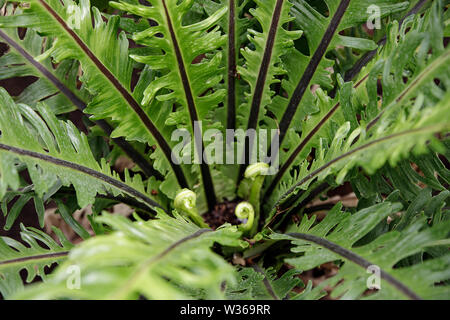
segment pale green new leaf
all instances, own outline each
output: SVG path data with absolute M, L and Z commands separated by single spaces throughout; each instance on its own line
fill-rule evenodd
M 141 296 L 150 299 L 189 299 L 194 296 L 206 299 L 222 299 L 221 284 L 225 281 L 234 284 L 236 280 L 234 270 L 223 258 L 209 249 L 215 243 L 232 247 L 245 247 L 246 243 L 239 239 L 241 234 L 235 226 L 225 226 L 214 231 L 210 229 L 201 229 L 174 212 L 174 219 L 159 211 L 157 218 L 153 220 L 132 222 L 123 217 L 104 214 L 97 220 L 112 227 L 115 231 L 107 235 L 101 235 L 86 241 L 72 250 L 66 262 L 60 266 L 46 283 L 35 286 L 22 294 L 15 295 L 13 299 L 53 299 L 58 298 L 91 299 L 135 299 Z M 69 290 L 66 285 L 68 271 L 73 265 L 80 269 L 79 290 Z

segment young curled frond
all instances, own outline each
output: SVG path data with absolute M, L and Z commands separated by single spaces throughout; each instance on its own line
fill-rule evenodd
M 176 209 L 187 214 L 196 224 L 202 227 L 209 227 L 203 220 L 199 214 L 196 205 L 197 196 L 194 192 L 186 188 L 179 191 L 176 196 L 174 201 L 174 205 Z
M 235 214 L 240 220 L 244 220 L 246 222 L 244 222 L 240 225 L 240 229 L 244 231 L 246 233 L 250 232 L 253 226 L 255 217 L 255 211 L 252 205 L 248 202 L 242 202 L 237 205 L 235 210 Z

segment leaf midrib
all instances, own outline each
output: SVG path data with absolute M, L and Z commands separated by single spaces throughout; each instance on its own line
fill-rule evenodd
M 139 191 L 133 188 L 122 182 L 95 170 L 76 163 L 71 162 L 48 155 L 28 150 L 7 145 L 0 143 L 0 150 L 2 150 L 16 154 L 22 156 L 24 156 L 48 162 L 53 164 L 59 166 L 74 170 L 90 176 L 121 190 L 127 194 L 135 197 L 146 203 L 152 210 L 156 207 L 160 208 L 164 210 L 160 205 Z
M 339 245 L 324 238 L 316 236 L 310 234 L 298 233 L 288 233 L 287 236 L 296 239 L 300 239 L 305 241 L 312 242 L 329 250 L 358 265 L 366 269 L 370 266 L 374 264 L 355 253 Z M 409 298 L 413 300 L 420 300 L 421 298 L 414 292 L 404 284 L 392 276 L 387 272 L 380 268 L 380 274 L 381 278 L 385 280 L 390 284 Z
M 179 74 L 183 87 L 186 99 L 187 106 L 190 117 L 193 132 L 197 126 L 195 123 L 199 121 L 194 98 L 188 75 L 187 74 L 185 63 L 173 25 L 171 16 L 166 4 L 166 0 L 162 0 L 163 7 L 166 20 L 177 63 Z M 200 161 L 200 169 L 206 198 L 209 210 L 212 211 L 217 201 L 213 182 L 209 166 L 204 161 Z M 203 139 L 194 138 L 198 157 L 199 159 L 203 159 L 204 147 Z M 202 137 L 201 127 L 199 127 L 200 133 Z
M 235 77 L 236 73 L 236 9 L 235 0 L 229 0 L 228 34 L 228 65 L 227 84 L 228 88 L 227 97 L 227 113 L 228 117 L 227 122 L 227 129 L 235 129 L 236 123 L 236 81 Z
M 332 165 L 356 153 L 364 150 L 376 144 L 384 142 L 388 140 L 397 138 L 405 135 L 417 133 L 422 132 L 430 132 L 436 131 L 435 126 L 428 126 L 424 127 L 418 128 L 396 133 L 383 137 L 370 141 L 351 150 L 331 160 L 322 166 L 307 175 L 298 182 L 282 195 L 276 203 L 274 207 L 278 206 L 289 194 L 296 190 L 301 185 L 315 177 L 320 173 Z
M 190 240 L 195 239 L 206 233 L 214 231 L 212 229 L 208 229 L 204 228 L 205 229 L 200 229 L 193 233 L 178 240 L 170 245 L 165 249 L 156 255 L 143 262 L 136 271 L 127 282 L 113 294 L 111 299 L 117 298 L 120 294 L 120 292 L 126 291 L 132 287 L 133 287 L 134 283 L 139 280 L 141 275 L 149 269 L 151 265 L 161 260 L 172 251 L 177 248 L 181 245 Z
M 317 124 L 307 135 L 299 144 L 296 148 L 291 154 L 286 162 L 282 166 L 275 177 L 271 182 L 265 194 L 270 194 L 275 188 L 283 176 L 292 164 L 298 155 L 308 144 L 314 136 L 325 124 L 334 114 L 340 106 L 340 102 L 337 102 Z M 369 75 L 367 74 L 352 88 L 357 89 L 361 84 L 365 82 Z
M 45 66 L 39 62 L 18 42 L 9 37 L 6 33 L 0 30 L 0 37 L 4 39 L 8 45 L 18 52 L 26 61 L 26 63 L 36 69 L 40 73 L 49 81 L 77 107 L 81 112 L 86 108 L 86 103 L 79 98 L 76 94 L 63 83 Z M 151 166 L 150 162 L 147 160 L 124 139 L 122 137 L 118 138 L 111 138 L 143 171 L 148 176 L 155 176 L 157 179 L 162 180 L 163 176 Z M 113 129 L 106 120 L 97 120 L 95 122 L 108 136 L 112 133 Z
M 265 42 L 265 46 L 262 60 L 259 69 L 251 102 L 250 112 L 247 125 L 247 130 L 257 129 L 259 114 L 266 81 L 267 79 L 267 74 L 270 68 L 272 59 L 273 50 L 278 32 L 279 25 L 283 7 L 284 0 L 277 0 L 272 17 L 271 24 Z M 239 171 L 239 179 L 243 178 L 246 166 L 251 161 L 252 157 L 253 145 L 252 146 L 253 141 L 250 139 L 247 144 L 247 139 L 244 143 L 244 150 L 242 162 Z
M 398 94 L 396 98 L 377 115 L 367 126 L 367 130 L 368 130 L 375 125 L 384 113 L 395 105 L 400 103 L 407 97 L 409 97 L 409 94 L 416 88 L 429 79 L 429 76 L 433 74 L 438 68 L 445 64 L 450 57 L 450 49 L 447 49 L 442 55 L 437 58 L 429 65 L 415 78 Z
M 69 251 L 61 251 L 59 252 L 55 252 L 43 254 L 30 255 L 25 257 L 16 258 L 8 260 L 0 261 L 0 268 L 1 270 L 4 266 L 8 267 L 16 265 L 23 265 L 25 261 L 26 262 L 40 261 L 47 260 L 55 261 L 54 257 L 59 259 L 63 258 L 69 254 Z
M 250 114 L 248 122 L 247 129 L 255 129 L 257 125 L 257 122 L 262 100 L 262 95 L 263 95 L 268 72 L 270 67 L 272 58 L 273 50 L 278 31 L 284 0 L 277 0 L 274 10 L 271 23 L 267 37 L 265 42 L 266 44 L 262 60 L 260 66 L 256 83 L 255 84 L 255 90 L 252 99 Z
M 130 93 L 95 55 L 75 32 L 69 28 L 63 19 L 59 16 L 57 12 L 46 3 L 45 0 L 37 0 L 40 5 L 52 16 L 67 34 L 74 40 L 84 53 L 93 63 L 100 72 L 104 78 L 108 80 L 126 103 L 131 107 L 150 134 L 154 137 L 170 164 L 181 187 L 188 187 L 188 183 L 180 166 L 171 161 L 171 149 L 165 139 L 137 102 Z
M 304 73 L 289 100 L 288 105 L 283 115 L 279 125 L 280 131 L 279 140 L 281 145 L 284 139 L 296 112 L 309 85 L 322 59 L 326 52 L 329 45 L 350 2 L 350 0 L 342 0 L 339 5 L 329 24 L 327 29 L 305 70 Z

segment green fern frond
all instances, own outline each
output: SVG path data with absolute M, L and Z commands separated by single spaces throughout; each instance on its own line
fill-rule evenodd
M 0 40 L 9 47 L 0 58 L 0 78 L 15 96 L 0 88 L 0 205 L 8 234 L 15 223 L 22 222 L 29 202 L 33 201 L 40 226 L 48 228 L 45 210 L 54 205 L 64 227 L 74 233 L 74 247 L 59 230 L 53 229 L 56 236 L 22 226 L 21 239 L 0 238 L 0 293 L 7 299 L 243 299 L 305 300 L 325 298 L 356 299 L 449 299 L 449 278 L 450 126 L 448 119 L 450 112 L 450 51 L 447 44 L 449 16 L 445 1 L 333 0 L 316 1 L 302 0 L 118 0 L 97 9 L 87 0 L 21 0 L 1 3 Z M 309 279 L 325 262 L 333 271 L 322 279 Z M 370 31 L 371 8 L 378 12 L 380 28 Z M 10 89 L 10 82 L 26 76 L 35 82 Z M 136 211 L 129 216 L 122 215 L 117 203 L 129 205 Z M 275 133 L 279 143 L 268 147 L 263 135 Z M 21 279 L 25 268 L 29 281 L 45 280 L 23 288 Z M 61 262 L 47 277 L 45 267 Z M 85 125 L 82 129 L 65 119 L 79 120 Z M 261 168 L 257 176 L 250 174 L 254 168 Z M 370 284 L 382 285 L 376 291 Z M 82 219 L 76 218 L 83 208 Z
M 111 172 L 109 165 L 104 161 L 100 164 L 94 159 L 85 135 L 79 132 L 72 123 L 59 121 L 55 117 L 45 105 L 37 105 L 40 116 L 28 106 L 21 104 L 16 105 L 3 88 L 0 91 L 0 171 L 1 175 L 0 180 L 0 198 L 2 198 L 9 186 L 16 191 L 19 187 L 19 175 L 15 165 L 15 158 L 26 164 L 37 195 L 42 198 L 58 180 L 65 186 L 74 185 L 80 207 L 84 207 L 93 203 L 96 195 L 110 193 L 114 195 L 124 194 L 133 196 L 152 208 L 160 206 L 148 196 L 142 180 L 138 174 L 132 179 L 126 171 L 125 183 L 121 181 L 117 174 Z
M 332 297 L 339 297 L 343 299 L 351 299 L 360 298 L 367 289 L 368 272 L 364 270 L 370 266 L 375 266 L 379 272 L 382 290 L 369 297 L 383 299 L 424 298 L 428 299 L 433 298 L 432 288 L 436 283 L 448 279 L 449 274 L 445 265 L 449 258 L 447 253 L 437 259 L 427 260 L 422 264 L 399 268 L 395 268 L 398 262 L 409 256 L 425 252 L 427 248 L 440 245 L 440 240 L 447 239 L 449 227 L 449 220 L 430 227 L 421 219 L 402 230 L 393 230 L 385 233 L 368 243 L 358 246 L 358 242 L 380 223 L 387 223 L 386 218 L 397 213 L 401 209 L 401 205 L 386 202 L 361 210 L 354 214 L 340 211 L 342 205 L 336 205 L 327 215 L 324 220 L 313 226 L 316 215 L 309 219 L 306 215 L 298 226 L 294 226 L 289 229 L 286 235 L 275 234 L 270 237 L 276 239 L 289 239 L 296 245 L 291 251 L 298 256 L 286 259 L 287 263 L 301 270 L 308 270 L 327 262 L 338 261 L 344 261 L 344 265 L 340 267 L 338 274 L 324 282 L 312 291 L 322 290 L 327 284 L 334 288 Z M 440 290 L 441 297 L 448 296 L 448 287 L 444 287 Z M 416 272 L 414 277 L 411 277 L 412 272 Z
M 36 76 L 39 80 L 29 85 L 16 99 L 17 102 L 26 104 L 32 107 L 38 102 L 43 101 L 57 114 L 69 112 L 76 109 L 76 102 L 71 101 L 48 79 L 42 76 L 41 72 L 29 61 L 24 56 L 34 57 L 44 69 L 60 81 L 61 85 L 65 87 L 70 92 L 81 101 L 89 99 L 89 94 L 82 87 L 79 91 L 76 86 L 77 75 L 79 64 L 75 61 L 65 60 L 54 69 L 49 58 L 39 57 L 44 49 L 44 51 L 51 47 L 51 42 L 45 41 L 44 37 L 39 36 L 35 29 L 28 29 L 23 39 L 20 39 L 17 28 L 5 28 L 0 31 L 0 39 L 8 44 L 9 41 L 17 47 L 10 46 L 10 50 L 0 58 L 1 79 L 8 79 L 13 77 Z M 22 11 L 19 7 L 15 8 L 12 4 L 7 4 L 5 10 L 5 15 L 18 14 Z
M 94 115 L 93 119 L 111 118 L 117 127 L 111 134 L 112 138 L 125 137 L 129 140 L 139 141 L 150 145 L 157 144 L 160 148 L 157 153 L 162 152 L 171 165 L 166 165 L 154 168 L 167 176 L 166 184 L 175 185 L 177 180 L 181 186 L 187 187 L 188 183 L 181 168 L 170 161 L 171 157 L 170 146 L 167 139 L 163 136 L 165 118 L 160 116 L 163 108 L 159 107 L 148 110 L 139 104 L 131 91 L 132 62 L 128 55 L 128 42 L 124 33 L 117 34 L 119 21 L 119 17 L 112 17 L 108 22 L 104 22 L 99 11 L 95 8 L 91 10 L 89 1 L 84 0 L 78 5 L 69 0 L 64 3 L 57 1 L 34 0 L 30 3 L 30 7 L 18 14 L 2 16 L 0 20 L 0 27 L 5 28 L 25 27 L 34 28 L 44 35 L 57 38 L 43 56 L 51 56 L 57 63 L 69 59 L 79 61 L 83 70 L 82 80 L 93 97 L 85 111 Z M 159 119 L 160 123 L 154 123 L 152 119 Z M 174 175 L 168 173 L 172 168 Z M 94 26 L 91 19 L 95 21 Z
M 156 220 L 132 222 L 123 217 L 104 214 L 97 220 L 115 229 L 113 233 L 96 237 L 86 241 L 72 250 L 66 262 L 62 265 L 58 269 L 46 283 L 39 285 L 13 297 L 43 299 L 56 298 L 111 299 L 132 299 L 140 296 L 153 299 L 190 299 L 193 295 L 215 299 L 222 298 L 221 285 L 223 281 L 235 282 L 234 269 L 221 257 L 209 249 L 215 243 L 231 247 L 245 247 L 246 243 L 239 239 L 241 234 L 235 226 L 225 226 L 215 231 L 208 229 L 201 229 L 194 224 L 185 220 L 175 212 L 173 219 L 159 210 Z M 73 265 L 80 267 L 80 290 L 71 290 L 66 287 L 67 271 Z
M 85 87 L 78 88 L 79 61 L 73 60 L 63 60 L 55 66 L 46 52 L 52 45 L 53 38 L 47 37 L 41 37 L 34 29 L 28 28 L 22 41 L 19 36 L 19 28 L 5 28 L 0 31 L 0 39 L 9 46 L 9 51 L 0 58 L 1 78 L 6 79 L 19 76 L 36 76 L 38 80 L 30 84 L 16 98 L 16 102 L 26 104 L 33 107 L 39 102 L 43 101 L 57 114 L 69 112 L 77 108 L 82 111 L 86 108 L 87 102 L 92 98 Z M 145 159 L 133 146 L 122 138 L 111 139 L 139 166 L 146 175 L 161 178 L 161 174 L 152 167 L 149 160 Z M 104 120 L 98 120 L 94 122 L 109 136 L 113 130 L 110 124 Z M 22 10 L 12 4 L 7 4 L 5 8 L 5 15 L 21 14 Z
M 215 117 L 221 120 L 221 122 L 226 124 L 227 129 L 236 129 L 236 113 L 240 105 L 244 103 L 244 91 L 246 88 L 238 77 L 237 67 L 243 65 L 239 50 L 249 41 L 246 37 L 247 31 L 253 24 L 252 20 L 243 17 L 244 7 L 248 4 L 249 0 L 241 1 L 232 0 L 228 1 L 222 0 L 218 3 L 211 0 L 205 0 L 202 4 L 206 13 L 210 16 L 222 7 L 226 7 L 228 11 L 225 17 L 220 20 L 219 24 L 227 36 L 227 40 L 226 47 L 223 51 L 223 59 L 225 67 L 223 70 L 224 87 L 227 91 L 227 97 L 224 102 L 225 110 L 217 109 Z
M 396 37 L 398 26 L 395 22 L 389 30 L 392 34 L 386 44 L 393 50 L 389 51 L 389 55 L 370 66 L 372 70 L 359 80 L 354 90 L 351 85 L 346 84 L 342 86 L 340 101 L 334 101 L 326 97 L 320 90 L 317 94 L 317 101 L 321 111 L 306 121 L 303 127 L 304 133 L 302 140 L 296 139 L 294 134 L 289 136 L 292 146 L 298 143 L 290 156 L 284 155 L 281 160 L 282 166 L 267 188 L 266 195 L 275 189 L 276 184 L 280 181 L 287 186 L 298 180 L 299 172 L 294 176 L 286 174 L 292 165 L 304 166 L 302 163 L 313 147 L 319 150 L 331 148 L 331 144 L 326 142 L 336 140 L 337 133 L 336 129 L 348 120 L 351 130 L 355 130 L 357 126 L 355 115 L 356 110 L 364 110 L 363 117 L 367 119 L 361 122 L 361 130 L 367 129 L 369 137 L 375 130 L 374 125 L 378 126 L 379 133 L 383 129 L 379 121 L 381 116 L 385 118 L 384 126 L 389 126 L 392 120 L 389 115 L 392 111 L 392 117 L 396 117 L 400 107 L 405 106 L 412 108 L 411 103 L 418 96 L 416 103 L 415 112 L 419 112 L 417 108 L 421 108 L 420 103 L 432 109 L 434 103 L 445 108 L 441 99 L 445 91 L 433 83 L 433 79 L 438 75 L 444 86 L 448 80 L 447 73 L 441 73 L 442 68 L 448 68 L 449 51 L 443 51 L 442 45 L 433 44 L 433 54 L 429 56 L 420 53 L 432 48 L 425 36 L 427 32 L 432 33 L 434 28 L 424 29 L 425 23 L 429 19 L 439 19 L 439 11 L 435 9 L 429 15 L 416 19 L 417 30 L 402 35 L 398 41 Z M 379 109 L 376 88 L 378 76 L 383 76 L 387 92 L 383 91 L 382 110 Z M 409 70 L 409 80 L 405 82 L 402 76 L 405 69 Z M 433 94 L 427 95 L 428 90 L 432 90 Z M 417 47 L 419 54 L 413 54 Z M 366 81 L 366 87 L 359 86 Z M 397 120 L 404 123 L 404 118 Z M 391 80 L 393 74 L 398 76 Z M 365 88 L 366 92 L 358 90 Z M 382 53 L 381 57 L 387 55 Z
M 355 171 L 351 176 L 350 181 L 359 199 L 376 199 L 377 202 L 383 198 L 382 194 L 392 194 L 396 201 L 402 199 L 409 202 L 414 200 L 423 189 L 420 185 L 425 185 L 429 190 L 433 190 L 437 192 L 445 192 L 449 179 L 450 170 L 445 167 L 438 155 L 434 153 L 430 153 L 417 157 L 411 157 L 407 160 L 400 161 L 394 169 L 390 165 L 386 165 L 374 174 L 370 176 L 371 183 L 369 183 L 369 177 L 359 174 Z M 413 166 L 422 172 L 424 172 L 424 176 L 415 171 Z
M 46 273 L 44 268 L 50 266 L 54 263 L 60 263 L 65 260 L 69 251 L 73 246 L 59 229 L 53 227 L 53 230 L 58 237 L 60 245 L 48 235 L 41 231 L 34 228 L 26 228 L 21 224 L 21 237 L 27 246 L 11 238 L 5 237 L 0 237 L 0 292 L 5 299 L 22 291 L 24 287 L 19 272 L 24 268 L 27 272 L 26 282 L 30 282 L 38 276 L 46 280 Z M 47 247 L 42 247 L 41 243 Z
M 37 214 L 40 227 L 44 227 L 44 215 L 45 211 L 43 199 L 48 198 L 46 194 L 42 200 L 34 191 L 34 185 L 30 185 L 15 191 L 7 191 L 1 200 L 1 210 L 6 218 L 4 230 L 9 230 L 19 216 L 23 208 L 29 201 L 33 200 L 35 209 Z M 13 205 L 12 205 L 10 210 L 8 210 L 8 205 L 17 197 L 19 197 Z
M 448 131 L 450 127 L 447 120 L 439 121 L 450 111 L 450 104 L 448 100 L 444 100 L 433 109 L 423 114 L 420 120 L 414 113 L 408 117 L 402 114 L 391 125 L 383 128 L 383 132 L 379 130 L 369 137 L 363 138 L 365 133 L 358 129 L 347 135 L 351 127 L 348 122 L 339 129 L 329 149 L 314 160 L 309 169 L 307 161 L 302 164 L 296 183 L 279 198 L 278 205 L 301 189 L 305 190 L 316 177 L 321 182 L 331 174 L 335 175 L 337 183 L 342 183 L 350 169 L 356 166 L 362 167 L 368 174 L 372 174 L 387 162 L 393 167 L 413 150 L 416 154 L 428 152 L 426 145 L 430 140 L 434 144 L 438 143 L 434 137 L 435 133 Z M 354 140 L 360 135 L 359 141 Z
M 385 79 L 390 74 L 390 70 L 384 68 L 383 65 L 394 67 L 399 76 L 406 67 L 410 73 L 413 66 L 414 73 L 407 76 L 412 80 L 405 86 L 403 79 L 396 79 L 387 84 L 390 90 L 396 90 L 398 95 L 405 88 L 412 86 L 417 87 L 412 79 L 421 79 L 426 72 L 436 73 L 437 69 L 433 68 L 432 61 L 442 53 L 442 49 L 436 51 L 432 57 L 420 56 L 416 58 L 423 59 L 422 63 L 418 68 L 412 63 L 416 57 L 411 54 L 414 46 L 419 46 L 420 39 L 424 39 L 427 32 L 434 35 L 434 30 L 424 28 L 427 17 L 422 18 L 418 17 L 415 24 L 415 32 L 405 34 L 406 27 L 411 25 L 412 20 L 402 26 L 400 40 L 398 44 L 396 37 L 399 24 L 393 23 L 388 30 L 391 35 L 385 48 L 375 60 L 360 73 L 353 87 L 351 83 L 341 84 L 340 98 L 330 99 L 319 87 L 315 96 L 309 91 L 305 93 L 304 100 L 305 106 L 301 108 L 302 112 L 298 120 L 293 122 L 301 125 L 295 131 L 301 131 L 300 139 L 293 130 L 288 131 L 284 147 L 280 153 L 280 162 L 282 166 L 267 188 L 266 193 L 270 193 L 280 181 L 287 171 L 293 166 L 297 165 L 307 157 L 313 147 L 318 148 L 319 138 L 324 137 L 331 141 L 338 126 L 342 125 L 344 121 L 351 121 L 352 129 L 357 126 L 355 114 L 362 111 L 368 122 L 379 113 L 376 84 L 380 73 L 385 74 Z M 420 45 L 424 51 L 430 44 L 424 40 Z M 382 101 L 383 105 L 390 101 L 388 97 L 388 91 Z M 281 109 L 277 106 L 273 112 L 283 115 Z M 435 13 L 432 18 L 440 21 L 439 13 Z M 328 88 L 325 82 L 317 82 L 323 88 Z M 289 69 L 300 68 L 293 63 Z M 294 91 L 294 82 L 289 88 Z M 388 49 L 399 48 L 394 52 Z M 325 75 L 321 79 L 328 81 Z M 428 71 L 423 71 L 425 64 Z M 445 78 L 444 73 L 439 76 Z M 342 24 L 346 20 L 344 16 Z M 401 52 L 402 56 L 396 56 Z M 395 83 L 392 89 L 390 86 Z M 411 65 L 407 64 L 410 60 Z M 420 76 L 422 70 L 424 73 Z
M 281 277 L 277 277 L 275 270 L 271 269 L 265 270 L 257 265 L 253 267 L 248 267 L 240 269 L 238 273 L 238 280 L 236 284 L 226 288 L 226 298 L 232 300 L 279 300 L 287 298 L 293 295 L 292 290 L 294 288 L 301 285 L 301 280 L 295 276 L 299 274 L 299 270 L 292 269 L 284 273 Z
M 133 40 L 140 44 L 157 49 L 162 53 L 142 56 L 132 54 L 132 58 L 139 62 L 144 63 L 154 70 L 158 71 L 162 74 L 149 84 L 144 92 L 143 105 L 148 105 L 151 109 L 155 108 L 153 101 L 165 101 L 172 100 L 179 106 L 172 116 L 177 115 L 175 123 L 178 127 L 188 128 L 192 133 L 197 129 L 201 133 L 213 124 L 211 117 L 214 111 L 225 96 L 225 90 L 219 90 L 211 91 L 222 79 L 220 68 L 222 53 L 216 50 L 224 44 L 225 38 L 218 30 L 217 21 L 226 13 L 226 8 L 222 8 L 207 18 L 199 22 L 188 25 L 183 24 L 183 18 L 192 5 L 194 1 L 161 0 L 163 1 L 149 1 L 151 6 L 136 5 L 125 2 L 111 3 L 114 7 L 155 21 L 157 25 L 132 35 Z M 209 190 L 205 194 L 209 210 L 212 210 L 217 201 L 211 169 L 202 161 L 200 165 L 201 180 L 204 190 Z M 194 158 L 203 159 L 204 146 L 203 141 L 195 141 L 194 148 Z M 198 121 L 202 121 L 202 126 L 198 126 Z
M 293 47 L 294 43 L 293 41 L 301 36 L 301 31 L 289 31 L 282 28 L 293 19 L 288 15 L 292 4 L 288 1 L 281 0 L 269 2 L 261 1 L 256 1 L 257 8 L 249 11 L 258 21 L 262 31 L 250 30 L 249 41 L 249 46 L 240 50 L 245 62 L 244 66 L 238 66 L 237 70 L 244 80 L 249 84 L 250 90 L 247 94 L 247 103 L 243 106 L 239 106 L 239 114 L 238 119 L 243 123 L 239 126 L 250 129 L 255 129 L 262 115 L 259 111 L 271 103 L 271 98 L 276 93 L 271 90 L 271 85 L 277 82 L 276 77 L 286 73 L 281 63 L 281 57 L 288 52 L 288 49 Z M 250 46 L 255 49 L 249 49 Z

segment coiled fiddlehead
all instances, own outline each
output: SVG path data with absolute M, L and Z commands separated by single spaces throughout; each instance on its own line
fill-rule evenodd
M 202 227 L 208 228 L 208 225 L 204 221 L 201 216 L 200 216 L 196 207 L 196 194 L 192 191 L 188 189 L 181 189 L 177 194 L 174 201 L 174 205 L 176 210 L 186 213 L 191 220 L 199 226 Z
M 236 206 L 235 211 L 235 215 L 241 220 L 247 220 L 247 221 L 239 226 L 240 229 L 245 233 L 247 233 L 251 231 L 254 224 L 255 216 L 255 212 L 253 206 L 248 202 L 241 202 Z

